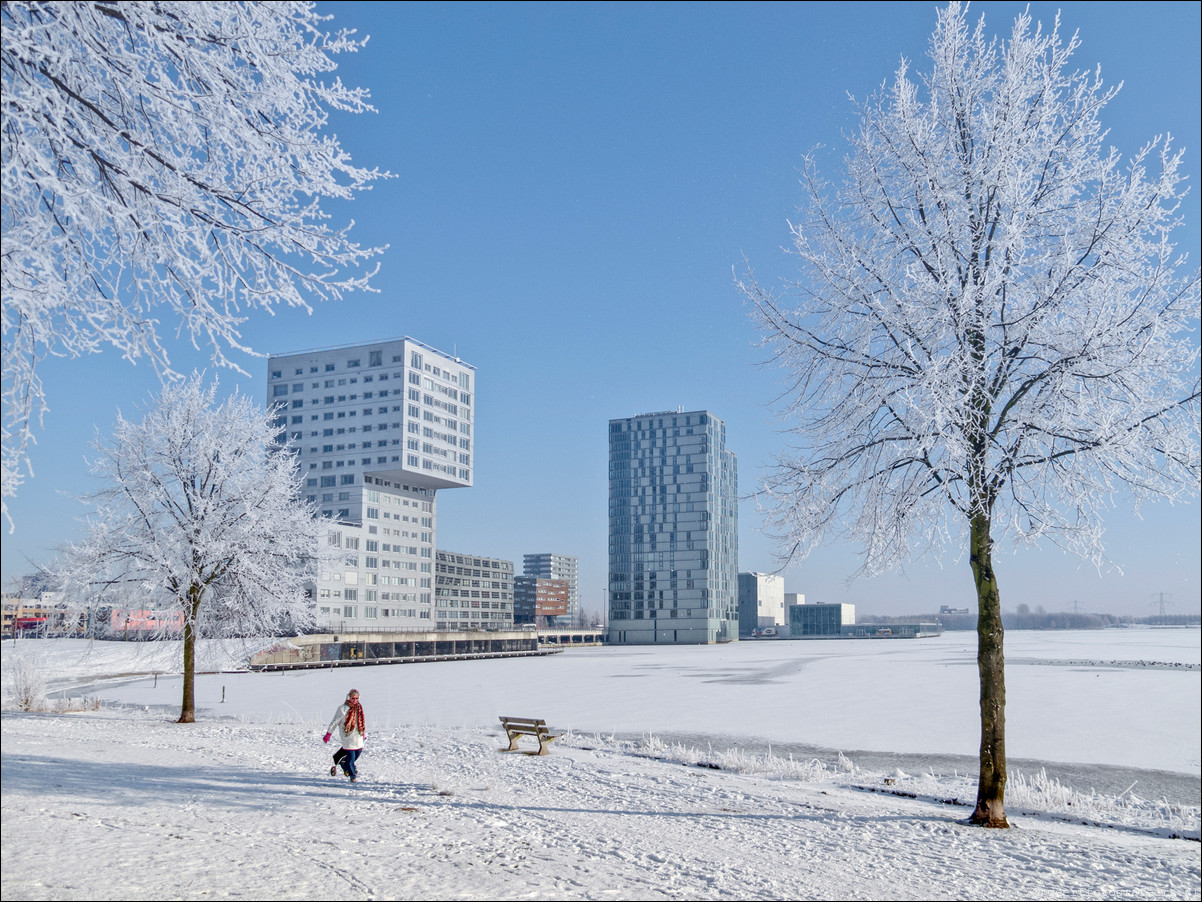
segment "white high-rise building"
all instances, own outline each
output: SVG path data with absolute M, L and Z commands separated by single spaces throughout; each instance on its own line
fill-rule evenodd
M 331 542 L 344 549 L 343 565 L 324 574 L 317 587 L 317 623 L 337 630 L 434 626 L 433 567 L 439 490 L 473 485 L 475 367 L 409 337 L 303 351 L 269 357 L 268 403 L 278 407 L 277 423 L 299 454 L 302 495 L 332 522 Z
M 578 559 L 574 556 L 550 553 L 523 554 L 523 563 L 524 575 L 547 579 L 566 580 L 568 584 L 568 606 L 566 614 L 556 620 L 560 626 L 570 626 L 579 610 Z

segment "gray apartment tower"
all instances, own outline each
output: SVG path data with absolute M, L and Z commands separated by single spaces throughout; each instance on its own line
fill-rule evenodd
M 650 413 L 609 421 L 609 642 L 616 644 L 705 644 L 738 639 L 737 459 L 726 448 L 724 422 L 708 411 Z

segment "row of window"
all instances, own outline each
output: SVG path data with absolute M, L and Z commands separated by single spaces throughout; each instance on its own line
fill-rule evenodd
M 367 353 L 368 367 L 374 367 L 383 366 L 383 350 L 369 350 Z M 335 372 L 338 364 L 328 361 L 324 366 L 312 365 L 308 366 L 308 373 L 314 374 L 320 371 Z M 348 369 L 361 368 L 363 357 L 346 358 L 345 365 Z M 283 370 L 271 370 L 270 379 L 279 379 L 283 377 Z M 403 363 L 403 355 L 398 355 L 391 356 L 391 363 L 396 364 Z M 305 367 L 297 367 L 294 371 L 294 376 L 300 376 L 305 374 Z M 364 380 L 370 380 L 372 376 L 366 376 Z M 381 378 L 386 378 L 386 374 Z
M 331 615 L 348 619 L 358 619 L 361 615 L 363 619 L 392 618 L 406 618 L 431 619 L 431 612 L 425 609 L 405 608 L 379 608 L 365 605 L 361 609 L 353 604 L 339 607 L 319 606 L 319 614 Z M 396 601 L 404 601 L 408 599 L 398 599 Z
M 419 372 L 424 372 L 428 374 L 425 380 L 430 386 L 446 393 L 456 391 L 440 383 L 435 383 L 433 379 L 444 380 L 452 386 L 456 386 L 461 390 L 471 391 L 471 375 L 466 372 L 457 372 L 432 364 L 425 364 L 421 354 L 415 351 L 410 354 L 410 367 Z M 367 366 L 371 368 L 384 366 L 383 350 L 370 350 L 367 354 Z M 324 372 L 337 372 L 337 362 L 327 362 L 321 365 L 308 365 L 308 375 Z M 346 359 L 344 363 L 346 369 L 353 370 L 362 368 L 364 359 L 360 356 Z M 381 379 L 387 379 L 388 373 L 365 375 L 361 378 L 368 383 L 376 376 Z M 283 369 L 271 370 L 270 379 L 275 380 L 284 378 Z M 306 367 L 294 367 L 293 378 L 306 375 Z M 403 364 L 403 355 L 394 353 L 391 357 L 391 364 Z M 340 384 L 345 383 L 347 378 L 338 380 Z M 393 373 L 394 378 L 399 378 L 399 373 Z M 350 378 L 351 383 L 355 382 L 356 378 Z M 328 384 L 334 380 L 326 380 Z
M 357 376 L 348 378 L 326 379 L 322 382 L 311 382 L 311 390 L 321 390 L 359 384 L 360 380 Z M 290 384 L 283 382 L 273 384 L 273 396 L 278 397 L 287 395 L 290 389 L 293 394 L 306 391 L 305 382 L 299 382 Z M 365 384 L 378 380 L 380 382 L 389 381 L 390 374 L 385 372 L 373 375 L 364 375 L 361 381 Z M 274 370 L 271 377 L 273 380 L 283 378 L 281 370 Z M 401 380 L 402 376 L 400 371 L 391 374 L 391 378 L 395 380 Z M 303 375 L 302 368 L 297 370 L 296 376 Z M 310 372 L 317 373 L 318 367 L 312 367 Z M 327 365 L 328 372 L 333 365 Z M 383 390 L 381 394 L 387 394 L 387 390 Z M 415 384 L 419 380 L 414 379 Z

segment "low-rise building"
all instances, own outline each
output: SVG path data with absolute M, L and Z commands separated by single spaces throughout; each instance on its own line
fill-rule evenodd
M 795 637 L 841 636 L 844 626 L 855 625 L 855 608 L 853 604 L 842 603 L 820 604 L 796 604 L 789 607 L 789 619 L 790 636 Z
M 13 597 L 5 597 L 3 601 L 3 636 L 8 637 L 23 634 L 63 635 L 83 633 L 86 626 L 86 615 L 75 608 L 57 601 L 58 593 L 46 592 L 36 599 Z
M 514 577 L 514 621 L 518 624 L 534 624 L 548 627 L 556 625 L 556 618 L 562 617 L 569 613 L 570 599 L 570 585 L 567 579 L 554 579 L 525 575 Z
M 435 557 L 435 627 L 440 630 L 510 629 L 514 623 L 514 565 L 511 561 L 484 556 L 437 550 Z

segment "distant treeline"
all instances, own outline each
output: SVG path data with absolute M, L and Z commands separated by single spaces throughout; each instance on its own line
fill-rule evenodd
M 1197 614 L 1134 616 L 1123 615 L 1065 612 L 1009 612 L 1003 614 L 1003 627 L 1008 630 L 1080 630 L 1113 628 L 1140 625 L 1163 626 L 1181 626 L 1202 625 L 1202 615 Z M 929 622 L 933 620 L 940 622 L 947 631 L 963 630 L 975 631 L 977 618 L 975 613 L 965 614 L 929 614 L 898 616 L 874 615 L 857 616 L 857 623 L 885 625 L 896 623 Z

